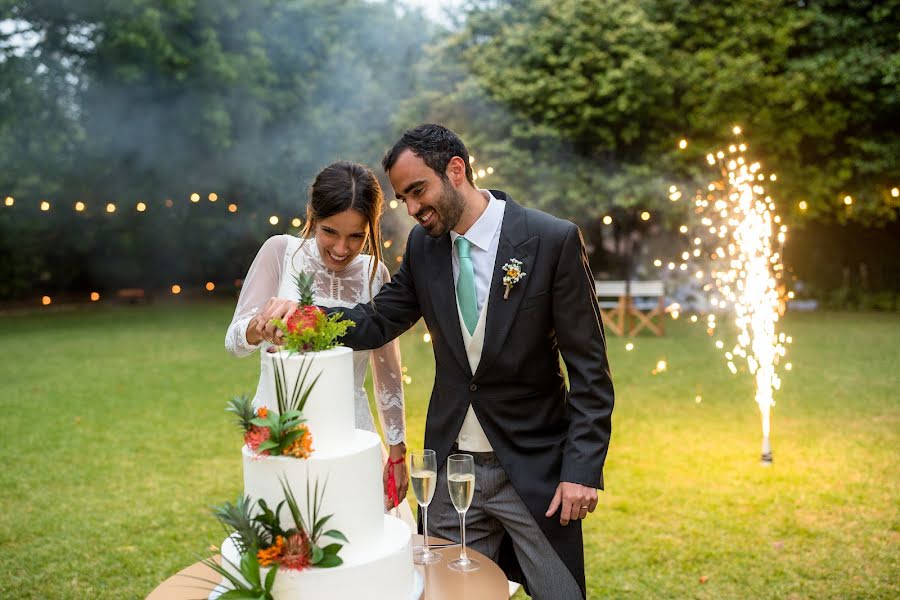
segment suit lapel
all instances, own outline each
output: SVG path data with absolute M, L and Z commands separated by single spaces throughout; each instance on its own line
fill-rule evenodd
M 528 275 L 531 271 L 538 245 L 538 237 L 529 237 L 524 209 L 503 193 L 492 191 L 495 197 L 504 199 L 506 203 L 489 295 L 489 299 L 484 342 L 476 377 L 487 369 L 498 355 L 514 321 L 528 283 Z M 514 286 L 505 300 L 504 296 L 505 288 L 502 281 L 505 274 L 503 267 L 512 257 L 522 261 L 522 271 L 526 274 L 524 279 Z
M 433 276 L 429 283 L 430 293 L 439 327 L 445 338 L 453 354 L 465 371 L 471 374 L 471 370 L 465 349 L 459 319 L 452 271 L 450 235 L 448 234 L 432 241 L 429 245 L 431 250 L 428 263 L 433 266 Z

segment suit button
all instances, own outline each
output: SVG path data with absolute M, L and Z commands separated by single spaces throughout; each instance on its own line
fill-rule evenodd
M 478 387 L 477 385 L 473 383 L 469 386 L 469 390 L 472 392 L 473 392 L 477 391 Z

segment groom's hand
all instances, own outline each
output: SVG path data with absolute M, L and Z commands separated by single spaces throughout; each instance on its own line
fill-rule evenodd
M 598 502 L 597 489 L 570 482 L 560 482 L 545 516 L 550 518 L 560 509 L 560 524 L 566 526 L 571 520 L 584 519 L 588 513 L 594 511 Z

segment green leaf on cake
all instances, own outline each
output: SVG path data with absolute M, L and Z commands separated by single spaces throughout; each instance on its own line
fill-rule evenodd
M 273 586 L 278 566 L 279 565 L 274 565 L 270 570 L 266 577 L 265 588 L 269 592 Z
M 314 530 L 319 531 L 323 528 L 326 523 L 331 519 L 333 515 L 328 515 L 316 521 L 316 522 L 314 526 Z
M 342 547 L 342 544 L 333 543 L 324 547 L 323 550 L 326 555 L 335 555 L 339 552 Z
M 261 586 L 261 577 L 259 569 L 259 565 L 256 552 L 247 552 L 242 556 L 240 566 L 241 572 L 250 584 L 257 587 Z
M 349 541 L 344 534 L 339 531 L 335 530 L 330 530 L 321 534 L 322 537 L 329 537 L 333 539 L 341 541 L 345 544 L 349 544 Z
M 312 550 L 311 561 L 310 559 L 311 564 L 316 565 L 320 563 L 325 556 L 324 550 L 318 546 L 313 545 L 311 549 Z
M 331 554 L 332 555 L 325 555 L 321 561 L 315 565 L 321 568 L 331 568 L 339 566 L 343 564 L 343 560 L 339 556 Z
M 260 595 L 256 590 L 230 590 L 217 597 L 221 600 L 262 600 L 270 597 L 269 594 Z

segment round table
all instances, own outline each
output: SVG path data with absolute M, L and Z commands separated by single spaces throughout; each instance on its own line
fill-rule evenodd
M 481 568 L 476 571 L 464 573 L 450 570 L 447 563 L 459 557 L 460 551 L 459 545 L 445 548 L 434 548 L 442 557 L 441 561 L 432 565 L 414 565 L 425 580 L 424 593 L 420 600 L 509 600 L 508 584 L 505 575 L 496 564 L 483 555 L 471 549 L 467 549 L 467 554 L 481 563 Z M 198 562 L 174 575 L 162 583 L 145 600 L 194 600 L 210 593 L 215 586 L 186 576 L 191 576 L 218 581 L 220 577 L 210 568 Z M 439 538 L 429 537 L 430 544 L 446 544 L 450 542 Z M 422 545 L 422 535 L 414 535 L 412 541 L 413 546 Z

